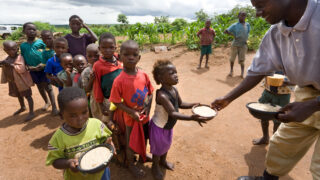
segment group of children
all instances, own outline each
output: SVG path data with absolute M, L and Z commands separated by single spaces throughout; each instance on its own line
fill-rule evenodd
M 121 44 L 120 54 L 116 54 L 116 39 L 111 33 L 104 33 L 99 37 L 98 44 L 93 44 L 97 39 L 96 35 L 84 24 L 80 17 L 75 15 L 70 17 L 69 22 L 72 33 L 65 36 L 54 39 L 51 31 L 41 31 L 41 40 L 36 38 L 37 33 L 36 26 L 32 23 L 24 23 L 23 30 L 28 40 L 20 45 L 21 56 L 18 52 L 18 45 L 12 41 L 5 41 L 3 45 L 8 57 L 1 64 L 3 68 L 1 83 L 9 82 L 9 96 L 18 97 L 21 107 L 14 115 L 18 114 L 26 110 L 23 100 L 24 96 L 28 101 L 30 113 L 24 121 L 28 121 L 34 118 L 31 85 L 36 84 L 41 95 L 45 102 L 45 111 L 51 105 L 53 115 L 60 115 L 64 122 L 49 141 L 46 165 L 52 165 L 58 169 L 64 169 L 64 179 L 110 179 L 110 172 L 108 168 L 98 173 L 88 175 L 78 172 L 77 168 L 79 155 L 93 146 L 104 143 L 109 143 L 113 145 L 116 151 L 116 160 L 127 167 L 131 173 L 137 177 L 143 177 L 146 173 L 136 165 L 135 154 L 139 154 L 139 162 L 153 161 L 152 172 L 156 179 L 163 179 L 164 175 L 161 170 L 160 166 L 173 170 L 175 166 L 166 160 L 167 153 L 172 142 L 172 130 L 178 119 L 197 121 L 200 125 L 208 119 L 195 115 L 184 115 L 179 112 L 179 108 L 190 108 L 199 103 L 187 103 L 182 101 L 175 86 L 178 82 L 177 70 L 171 62 L 166 60 L 158 60 L 153 67 L 153 75 L 156 82 L 162 85 L 156 94 L 156 106 L 154 116 L 150 119 L 150 112 L 153 96 L 153 87 L 147 74 L 137 67 L 140 57 L 139 45 L 135 41 L 129 40 Z M 52 85 L 59 88 L 58 102 L 59 112 L 57 109 L 53 92 Z M 146 148 L 148 138 L 150 144 L 152 157 L 147 155 Z M 90 34 L 81 35 L 79 31 L 82 27 L 86 28 Z M 47 93 L 50 100 L 48 102 Z

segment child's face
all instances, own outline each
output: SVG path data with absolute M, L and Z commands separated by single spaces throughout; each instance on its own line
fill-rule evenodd
M 54 50 L 57 56 L 60 57 L 63 53 L 67 53 L 68 51 L 68 47 L 66 43 L 62 41 L 58 41 L 54 43 Z
M 61 66 L 62 66 L 64 70 L 69 70 L 71 71 L 73 67 L 73 60 L 72 56 L 66 56 L 62 58 L 61 61 Z
M 252 5 L 256 8 L 256 16 L 261 17 L 263 17 L 267 22 L 271 24 L 275 24 L 279 22 L 284 19 L 285 15 L 286 11 L 287 13 L 287 8 L 289 5 L 291 1 L 285 0 L 251 0 Z
M 81 20 L 78 18 L 73 18 L 69 23 L 70 29 L 71 27 L 72 32 L 76 32 L 78 33 L 82 27 L 82 20 Z
M 83 57 L 85 56 L 77 56 L 76 58 L 75 56 L 73 63 L 74 61 L 74 66 L 77 70 L 79 74 L 80 73 L 87 67 L 87 62 L 85 58 Z
M 134 46 L 130 47 L 129 45 L 128 47 L 124 47 L 120 55 L 121 61 L 123 62 L 123 66 L 127 69 L 131 69 L 131 70 L 136 68 L 136 66 L 139 61 L 141 57 L 139 54 L 139 48 Z
M 53 44 L 53 35 L 50 33 L 43 33 L 45 34 L 41 34 L 41 37 L 43 41 L 46 45 L 48 47 L 52 48 Z
M 206 21 L 205 26 L 206 28 L 210 28 L 211 24 L 211 21 Z
M 102 39 L 99 45 L 99 49 L 102 55 L 105 59 L 111 59 L 113 56 L 116 49 L 116 46 L 114 40 L 110 38 L 106 38 L 108 39 Z
M 24 30 L 25 35 L 26 33 L 27 38 L 35 38 L 37 34 L 36 26 L 33 24 L 27 24 Z
M 73 128 L 80 129 L 84 126 L 87 121 L 89 117 L 88 104 L 87 99 L 83 98 L 79 98 L 81 99 L 76 99 L 69 102 L 65 105 L 64 109 L 61 114 L 61 115 L 63 119 L 67 125 Z
M 17 44 L 13 44 L 11 45 L 6 45 L 4 46 L 4 50 L 8 55 L 9 57 L 14 58 L 17 56 L 19 48 L 18 48 Z
M 169 64 L 165 70 L 164 69 L 165 73 L 160 76 L 160 80 L 161 84 L 174 85 L 176 85 L 178 82 L 178 77 L 176 67 L 174 65 L 170 64 L 170 66 Z
M 88 49 L 90 50 L 87 50 L 86 55 L 89 63 L 93 65 L 99 58 L 99 53 L 98 49 L 96 50 L 92 49 Z
M 244 21 L 245 23 L 246 13 L 242 13 L 244 12 L 240 13 L 239 14 L 238 16 L 239 22 L 243 23 Z

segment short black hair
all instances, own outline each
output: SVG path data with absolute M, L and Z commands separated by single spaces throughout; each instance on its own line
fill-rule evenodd
M 81 21 L 83 20 L 77 15 L 72 15 L 71 17 L 70 15 L 69 21 L 70 23 L 72 19 L 76 19 L 77 18 Z
M 99 38 L 99 46 L 101 42 L 103 39 L 112 39 L 116 45 L 116 41 L 114 35 L 108 32 L 105 33 L 102 33 Z
M 7 40 L 3 42 L 3 47 L 5 48 L 15 46 L 17 46 L 17 43 L 15 41 L 9 40 Z
M 87 97 L 84 90 L 77 87 L 65 87 L 67 88 L 63 88 L 63 89 L 58 95 L 58 104 L 60 112 L 61 114 L 64 111 L 66 104 L 70 102 L 71 101 L 79 99 L 87 99 Z
M 41 35 L 47 34 L 48 33 L 52 35 L 53 37 L 53 35 L 52 31 L 48 30 L 42 30 L 41 33 Z
M 30 24 L 35 26 L 35 24 L 31 22 L 27 22 L 23 24 L 23 33 L 25 30 L 26 26 Z
M 73 56 L 69 53 L 65 53 L 61 54 L 60 58 L 61 60 L 65 57 L 67 56 L 71 56 L 71 57 Z
M 160 60 L 156 61 L 153 67 L 153 71 L 152 72 L 154 79 L 156 82 L 156 84 L 160 84 L 160 80 L 159 78 L 165 71 L 168 65 L 173 65 L 171 61 L 167 60 Z
M 124 42 L 121 44 L 120 51 L 120 55 L 122 51 L 126 48 L 130 46 L 133 46 L 139 48 L 139 46 L 137 42 L 133 40 L 128 40 Z
M 57 42 L 62 42 L 66 44 L 68 48 L 68 41 L 63 37 L 59 37 L 55 39 L 53 43 L 54 47 Z

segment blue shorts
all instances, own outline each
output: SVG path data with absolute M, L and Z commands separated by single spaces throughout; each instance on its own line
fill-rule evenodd
M 101 178 L 101 180 L 110 180 L 111 179 L 110 176 L 110 169 L 111 168 L 107 167 L 104 172 Z
M 39 83 L 45 82 L 49 83 L 49 79 L 47 79 L 46 74 L 44 71 L 30 71 L 30 74 L 34 83 L 37 84 L 41 84 Z

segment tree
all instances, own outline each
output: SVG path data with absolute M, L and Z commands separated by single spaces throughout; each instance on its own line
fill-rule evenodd
M 129 24 L 129 22 L 126 15 L 124 14 L 119 14 L 118 17 L 117 21 L 120 23 L 125 24 Z
M 171 25 L 173 26 L 173 30 L 174 29 L 177 31 L 181 31 L 188 23 L 185 19 L 181 18 L 178 18 L 174 20 Z
M 209 20 L 209 15 L 207 13 L 206 14 L 202 8 L 200 11 L 199 9 L 199 11 L 195 13 L 197 20 L 200 21 L 205 22 L 208 18 Z
M 169 16 L 162 16 L 158 17 L 155 17 L 154 20 L 155 25 L 156 24 L 165 23 L 169 23 Z

